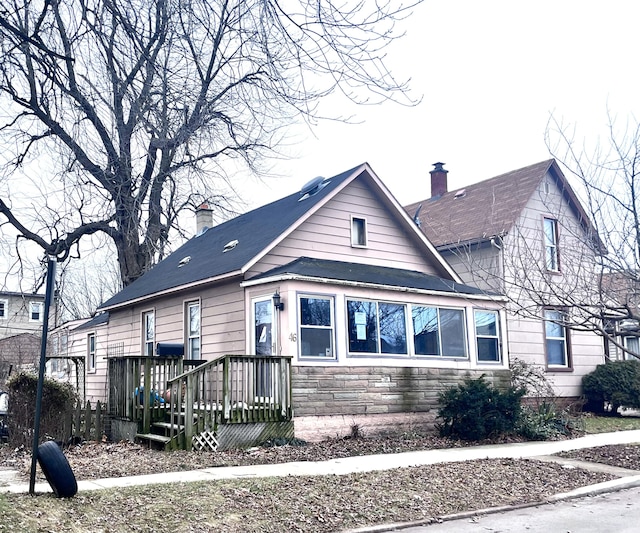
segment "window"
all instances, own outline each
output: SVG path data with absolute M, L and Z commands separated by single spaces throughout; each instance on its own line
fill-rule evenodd
M 400 304 L 365 301 L 347 300 L 347 307 L 349 352 L 356 353 L 407 354 L 407 339 L 405 311 L 405 306 Z
M 8 315 L 8 300 L 0 299 L 0 319 L 6 319 Z
M 351 222 L 351 242 L 352 246 L 357 247 L 367 247 L 366 219 L 362 218 L 352 217 Z
M 96 344 L 95 333 L 90 333 L 87 338 L 87 372 L 96 372 Z
M 155 325 L 155 318 L 154 311 L 148 311 L 143 313 L 143 355 L 148 356 L 152 356 L 154 353 Z
M 552 367 L 569 368 L 570 364 L 569 358 L 568 331 L 566 325 L 567 317 L 564 311 L 548 309 L 544 311 L 547 366 Z
M 559 271 L 560 267 L 559 262 L 558 235 L 557 228 L 557 221 L 554 219 L 544 217 L 544 238 L 545 260 L 545 266 L 548 271 Z
M 466 343 L 464 309 L 452 309 L 423 306 L 412 306 L 412 319 L 414 335 L 414 347 L 416 355 L 452 357 L 466 357 Z
M 299 335 L 300 357 L 312 357 L 335 358 L 334 347 L 333 302 L 333 298 L 314 296 L 299 296 L 299 312 L 300 326 Z
M 187 348 L 187 359 L 197 360 L 201 359 L 200 328 L 200 302 L 189 302 L 186 306 L 186 316 Z
M 477 352 L 477 358 L 479 362 L 500 362 L 501 358 L 500 349 L 499 324 L 499 317 L 497 311 L 476 310 L 474 313 L 475 321 Z
M 43 318 L 43 308 L 44 306 L 42 302 L 30 302 L 29 319 L 31 321 L 42 322 Z
M 624 353 L 624 360 L 636 360 L 640 359 L 640 339 L 637 337 L 625 337 L 624 342 L 625 346 L 628 351 Z

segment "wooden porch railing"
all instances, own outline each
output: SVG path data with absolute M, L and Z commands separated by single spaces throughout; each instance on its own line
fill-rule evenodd
M 126 357 L 110 361 L 110 385 L 109 407 L 110 414 L 137 421 L 141 433 L 148 433 L 154 423 L 162 421 L 173 447 L 192 449 L 194 436 L 206 433 L 214 434 L 219 424 L 271 422 L 289 421 L 292 417 L 291 396 L 291 357 L 276 356 L 228 355 L 205 363 L 183 372 L 184 365 L 181 357 L 168 358 L 152 357 Z
M 152 421 L 164 419 L 165 392 L 167 381 L 183 373 L 183 358 L 179 356 L 156 357 L 140 356 L 109 357 L 109 382 L 108 411 L 109 415 L 118 418 L 136 421 L 142 424 L 140 429 L 145 432 L 149 431 Z

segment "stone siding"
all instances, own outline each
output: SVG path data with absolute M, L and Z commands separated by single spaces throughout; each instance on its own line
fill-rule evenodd
M 301 367 L 292 367 L 292 381 L 294 420 L 296 437 L 313 441 L 324 438 L 349 435 L 355 430 L 367 434 L 378 434 L 412 430 L 419 426 L 421 431 L 433 429 L 437 411 L 439 393 L 460 383 L 465 378 L 477 378 L 484 374 L 486 379 L 498 387 L 508 387 L 511 371 L 502 369 L 494 372 L 427 368 L 367 367 Z

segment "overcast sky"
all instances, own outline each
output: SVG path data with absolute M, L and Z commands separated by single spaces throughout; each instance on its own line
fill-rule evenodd
M 298 158 L 277 163 L 272 170 L 284 177 L 268 181 L 245 196 L 252 208 L 298 190 L 303 183 L 318 175 L 329 177 L 366 160 L 403 205 L 429 196 L 428 173 L 434 162 L 444 161 L 449 172 L 450 190 L 549 158 L 544 136 L 550 116 L 577 128 L 576 140 L 586 137 L 592 142 L 607 132 L 607 107 L 621 127 L 640 105 L 638 25 L 640 21 L 640 3 L 633 0 L 544 0 L 530 1 L 504 0 L 426 0 L 404 24 L 408 34 L 391 48 L 389 64 L 397 78 L 412 78 L 413 95 L 423 99 L 417 107 L 407 108 L 389 103 L 380 106 L 344 108 L 344 114 L 356 113 L 362 125 L 324 123 L 310 132 L 300 129 L 296 135 Z M 336 101 L 327 102 L 327 110 L 339 108 Z

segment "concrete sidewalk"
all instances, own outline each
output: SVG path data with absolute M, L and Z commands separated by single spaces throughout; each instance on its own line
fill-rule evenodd
M 277 464 L 229 467 L 215 467 L 199 470 L 78 481 L 78 492 L 113 488 L 157 484 L 266 477 L 329 475 L 337 475 L 433 464 L 495 458 L 536 458 L 575 464 L 577 462 L 548 457 L 559 452 L 607 445 L 640 443 L 640 430 L 589 435 L 570 440 L 543 442 L 533 442 L 428 450 L 389 454 L 350 457 L 316 462 L 297 462 Z M 589 463 L 595 469 L 608 470 L 621 478 L 573 491 L 582 494 L 592 494 L 640 484 L 640 473 Z M 28 483 L 11 483 L 0 488 L 0 492 L 27 493 L 29 487 Z M 51 492 L 47 483 L 38 483 L 35 488 L 36 492 Z

